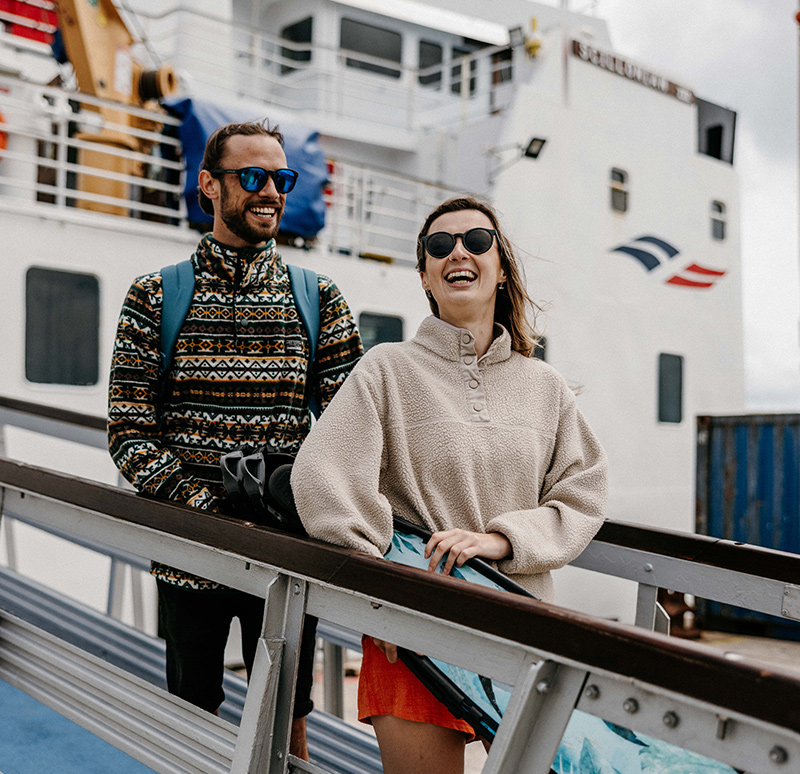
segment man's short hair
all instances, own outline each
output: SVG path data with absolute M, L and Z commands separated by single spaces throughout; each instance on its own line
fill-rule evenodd
M 274 138 L 283 148 L 284 144 L 284 138 L 277 125 L 271 127 L 267 118 L 259 121 L 250 121 L 242 123 L 231 123 L 221 126 L 214 131 L 207 141 L 201 169 L 211 170 L 219 168 L 225 149 L 227 140 L 234 135 L 255 136 L 266 136 Z M 213 202 L 198 188 L 198 200 L 201 208 L 207 215 L 214 216 Z

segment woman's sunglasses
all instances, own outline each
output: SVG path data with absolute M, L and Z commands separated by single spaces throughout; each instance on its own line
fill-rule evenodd
M 492 246 L 496 231 L 492 229 L 477 227 L 464 232 L 455 234 L 447 232 L 437 232 L 421 237 L 422 246 L 430 256 L 436 258 L 443 258 L 449 256 L 456 247 L 456 237 L 461 237 L 465 249 L 473 255 L 479 255 L 488 251 Z
M 295 186 L 298 176 L 296 171 L 289 169 L 267 170 L 260 167 L 245 167 L 238 169 L 220 169 L 210 170 L 210 174 L 215 177 L 225 174 L 236 174 L 243 190 L 250 192 L 260 191 L 266 184 L 271 176 L 279 194 L 285 194 L 291 191 Z

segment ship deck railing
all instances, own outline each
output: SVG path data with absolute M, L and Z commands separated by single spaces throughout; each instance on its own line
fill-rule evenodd
M 190 77 L 192 86 L 230 99 L 231 95 L 267 103 L 299 113 L 338 117 L 392 129 L 419 130 L 483 118 L 503 110 L 512 100 L 512 90 L 527 57 L 522 33 L 507 45 L 484 45 L 472 51 L 441 43 L 442 61 L 424 68 L 355 50 L 314 43 L 297 42 L 235 23 L 211 11 L 184 5 L 157 12 L 119 8 L 137 37 L 133 50 L 147 66 L 159 67 L 166 62 L 177 62 L 179 69 Z M 55 25 L 0 10 L 0 22 L 11 29 L 35 31 L 51 39 Z M 5 45 L 50 58 L 50 45 L 13 33 L 4 34 Z
M 0 208 L 112 230 L 130 231 L 190 241 L 197 239 L 197 231 L 211 226 L 188 223 L 184 193 L 185 167 L 178 131 L 180 120 L 165 111 L 124 106 L 56 86 L 40 85 L 13 75 L 0 74 L 0 132 L 5 138 L 5 149 L 0 144 Z M 415 264 L 415 236 L 421 222 L 436 205 L 456 192 L 443 186 L 403 174 L 337 159 L 328 161 L 329 178 L 325 193 L 325 228 L 312 240 L 304 241 L 334 255 L 373 258 L 410 265 Z M 0 47 L 13 36 L 0 32 Z
M 638 628 L 602 620 L 558 607 L 483 589 L 233 519 L 143 498 L 129 491 L 2 459 L 0 465 L 4 521 L 16 518 L 134 555 L 167 562 L 268 599 L 265 629 L 238 731 L 225 721 L 208 718 L 168 694 L 12 616 L 0 628 L 0 676 L 159 771 L 299 771 L 326 771 L 286 757 L 293 673 L 303 613 L 315 614 L 334 626 L 379 637 L 481 673 L 514 686 L 513 697 L 483 771 L 546 772 L 574 707 L 753 773 L 791 771 L 800 757 L 800 677 L 648 630 L 658 619 L 655 588 L 673 589 L 798 620 L 800 556 L 705 537 L 608 522 L 575 564 L 639 583 Z M 92 428 L 98 446 L 103 432 L 99 419 L 1 399 L 0 422 L 67 437 L 70 427 Z
M 442 44 L 442 62 L 425 67 L 317 42 L 297 42 L 235 23 L 202 9 L 183 6 L 158 13 L 136 12 L 137 24 L 143 31 L 148 46 L 141 46 L 141 59 L 155 56 L 154 62 L 177 62 L 203 90 L 260 101 L 305 115 L 346 120 L 389 130 L 419 131 L 434 127 L 440 128 L 497 114 L 509 105 L 527 57 L 522 34 L 512 45 L 485 45 L 472 51 Z M 182 35 L 174 34 L 179 23 Z

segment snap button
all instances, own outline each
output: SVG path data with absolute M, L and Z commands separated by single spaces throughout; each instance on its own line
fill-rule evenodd
M 467 333 L 466 333 L 462 335 L 462 343 L 467 344 L 471 343 L 472 339 L 472 338 L 471 334 Z
M 477 404 L 473 404 L 473 409 L 477 412 L 479 412 L 483 410 L 483 404 L 479 403 L 475 403 Z
M 463 359 L 463 363 L 466 365 L 471 365 L 475 359 L 471 356 L 465 356 Z
M 479 386 L 479 385 L 478 381 L 473 379 L 469 383 L 470 388 L 475 389 Z

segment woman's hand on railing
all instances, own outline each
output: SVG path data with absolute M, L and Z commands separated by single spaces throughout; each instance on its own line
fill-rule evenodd
M 475 557 L 479 557 L 492 560 L 500 560 L 510 555 L 512 551 L 511 543 L 505 535 L 496 532 L 486 533 L 480 533 L 459 529 L 451 529 L 434 533 L 426 545 L 425 558 L 430 557 L 429 567 L 431 571 L 435 570 L 445 554 L 449 554 L 442 570 L 443 574 L 450 574 L 454 566 L 460 567 L 468 560 Z

